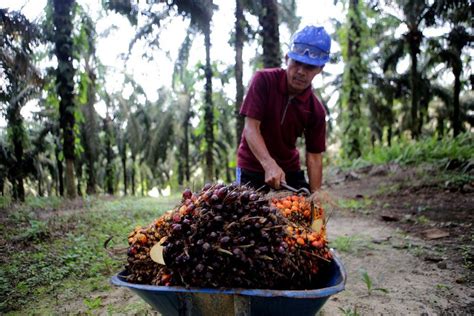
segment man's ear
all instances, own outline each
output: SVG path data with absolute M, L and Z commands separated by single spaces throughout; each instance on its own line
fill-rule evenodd
M 288 54 L 286 54 L 285 56 L 285 60 L 286 66 L 288 64 L 288 60 L 289 60 Z

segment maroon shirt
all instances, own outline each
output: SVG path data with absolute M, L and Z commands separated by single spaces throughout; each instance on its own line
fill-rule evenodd
M 305 135 L 306 150 L 311 153 L 320 153 L 325 151 L 326 124 L 325 119 L 326 113 L 324 108 L 309 87 L 302 93 L 292 98 L 288 94 L 286 70 L 278 68 L 260 70 L 254 75 L 245 99 L 240 110 L 240 114 L 260 121 L 260 131 L 270 155 L 285 172 L 300 170 L 299 152 L 295 145 L 298 137 Z M 256 172 L 263 172 L 264 170 L 260 163 L 253 154 L 245 138 L 242 137 L 237 156 L 237 163 L 240 168 Z

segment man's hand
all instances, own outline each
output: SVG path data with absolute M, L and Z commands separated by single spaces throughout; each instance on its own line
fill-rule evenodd
M 267 165 L 263 165 L 263 167 L 265 171 L 265 183 L 275 189 L 280 189 L 280 183 L 285 182 L 286 182 L 285 174 L 283 170 L 279 167 L 277 163 L 273 160 L 273 162 L 272 162 Z

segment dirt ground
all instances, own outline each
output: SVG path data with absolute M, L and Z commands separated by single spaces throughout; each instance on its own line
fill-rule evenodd
M 347 272 L 346 290 L 331 297 L 320 312 L 321 316 L 340 315 L 384 315 L 474 315 L 473 249 L 474 245 L 474 190 L 473 183 L 457 187 L 448 181 L 444 183 L 426 181 L 424 175 L 436 172 L 430 169 L 402 168 L 395 165 L 367 168 L 350 172 L 333 172 L 326 175 L 325 187 L 330 197 L 335 201 L 345 201 L 349 207 L 328 209 L 329 220 L 327 229 L 329 241 L 334 241 L 335 251 L 342 261 Z M 105 303 L 125 307 L 141 300 L 124 288 L 116 288 L 111 292 L 99 294 Z M 365 270 L 372 284 L 371 292 L 361 276 Z
M 438 184 L 426 182 L 419 174 L 434 172 L 428 169 L 423 170 L 405 169 L 393 165 L 379 168 L 370 168 L 361 172 L 336 175 L 329 180 L 328 189 L 334 199 L 348 199 L 371 200 L 372 204 L 361 210 L 351 211 L 346 209 L 335 211 L 328 222 L 328 237 L 330 241 L 342 236 L 353 238 L 353 249 L 344 252 L 336 250 L 343 262 L 347 272 L 346 290 L 329 299 L 321 313 L 325 316 L 357 311 L 360 315 L 474 315 L 473 265 L 474 199 L 472 184 L 458 188 L 451 187 L 449 183 Z M 361 270 L 366 271 L 373 283 L 372 288 L 384 288 L 386 292 L 374 290 L 369 295 L 366 283 L 362 280 Z

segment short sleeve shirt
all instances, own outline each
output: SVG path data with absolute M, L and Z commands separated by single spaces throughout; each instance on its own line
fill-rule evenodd
M 260 131 L 270 155 L 285 172 L 300 170 L 300 163 L 299 154 L 296 144 L 297 138 L 304 134 L 307 153 L 320 153 L 326 150 L 325 140 L 326 136 L 326 114 L 325 109 L 309 87 L 300 94 L 291 98 L 288 94 L 286 70 L 278 68 L 259 70 L 254 75 L 243 103 L 240 110 L 240 114 L 260 121 Z M 256 172 L 264 172 L 263 168 L 252 152 L 245 138 L 242 137 L 237 156 L 238 167 Z

